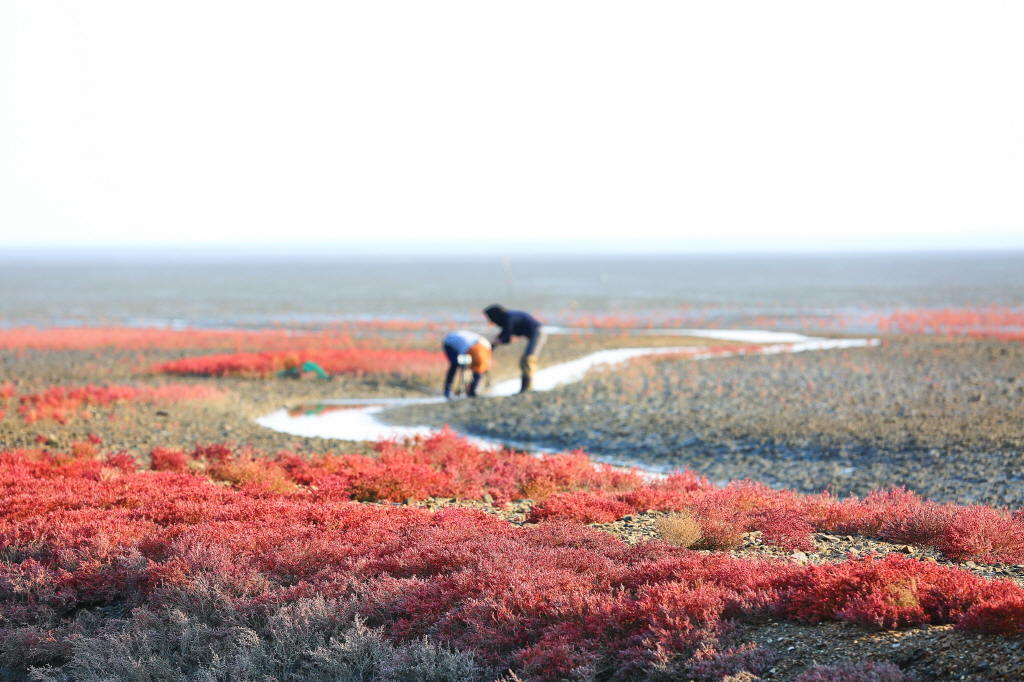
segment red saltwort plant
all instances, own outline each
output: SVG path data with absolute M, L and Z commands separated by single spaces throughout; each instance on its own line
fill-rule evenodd
M 448 431 L 426 438 L 415 439 L 402 445 L 390 442 L 379 443 L 379 456 L 329 454 L 306 456 L 285 452 L 266 458 L 247 450 L 234 451 L 222 445 L 195 448 L 191 453 L 161 449 L 153 452 L 151 467 L 156 471 L 201 472 L 214 479 L 237 486 L 262 486 L 279 493 L 303 490 L 317 500 L 398 501 L 431 497 L 480 499 L 489 494 L 498 504 L 522 497 L 536 501 L 530 521 L 609 522 L 634 513 L 648 511 L 688 511 L 699 522 L 705 536 L 703 545 L 726 549 L 740 544 L 743 532 L 760 531 L 765 542 L 789 549 L 813 550 L 813 531 L 853 534 L 936 548 L 952 559 L 1015 563 L 1024 562 L 1024 516 L 980 505 L 935 504 L 899 487 L 841 500 L 829 494 L 804 495 L 786 490 L 774 490 L 756 481 L 735 481 L 721 488 L 690 471 L 677 472 L 661 480 L 649 481 L 639 472 L 594 463 L 581 451 L 537 457 L 516 451 L 482 449 Z
M 60 327 L 52 328 L 20 327 L 0 330 L 0 350 L 28 350 L 55 351 L 107 349 L 121 351 L 152 350 L 212 350 L 261 352 L 288 351 L 299 347 L 307 349 L 344 349 L 377 346 L 386 341 L 391 345 L 420 345 L 419 336 L 428 332 L 433 340 L 451 325 L 425 322 L 380 321 L 340 324 L 324 329 L 236 329 L 220 330 L 123 327 Z
M 71 452 L 25 450 L 0 452 L 0 649 L 4 665 L 40 665 L 77 656 L 74 642 L 98 635 L 82 631 L 74 614 L 101 605 L 135 606 L 137 619 L 148 613 L 177 613 L 165 627 L 245 628 L 249 648 L 273 634 L 261 626 L 291 604 L 330 598 L 339 614 L 359 615 L 394 642 L 425 637 L 473 654 L 490 672 L 512 669 L 528 680 L 559 680 L 587 670 L 608 672 L 609 680 L 637 679 L 658 671 L 688 680 L 700 671 L 747 669 L 762 672 L 772 658 L 768 652 L 735 646 L 730 637 L 734 621 L 773 615 L 806 623 L 835 618 L 872 628 L 951 622 L 961 629 L 1018 633 L 1024 623 L 1024 590 L 1007 580 L 986 580 L 965 572 L 896 555 L 818 566 L 693 551 L 655 541 L 632 546 L 575 522 L 555 520 L 520 528 L 478 510 L 451 507 L 436 513 L 404 506 L 355 504 L 346 499 L 378 484 L 387 468 L 437 476 L 427 487 L 478 489 L 489 476 L 494 487 L 520 485 L 530 465 L 551 480 L 613 495 L 624 488 L 661 490 L 729 503 L 739 511 L 773 498 L 777 508 L 801 509 L 802 497 L 749 484 L 720 490 L 689 474 L 651 485 L 632 475 L 584 467 L 582 455 L 557 456 L 532 466 L 512 453 L 487 453 L 446 434 L 404 447 L 382 443 L 380 462 L 349 455 L 305 459 L 289 454 L 263 459 L 216 444 L 173 456 L 154 453 L 153 466 L 164 471 L 143 472 L 124 454 L 100 452 L 97 443 L 78 443 Z M 462 466 L 484 465 L 474 480 L 465 480 Z M 818 508 L 854 505 L 818 498 Z
M 219 400 L 226 395 L 225 391 L 207 386 L 179 384 L 172 383 L 156 386 L 111 385 L 107 386 L 88 385 L 79 387 L 52 386 L 42 392 L 20 395 L 18 413 L 30 424 L 43 419 L 52 419 L 63 424 L 74 418 L 90 418 L 94 409 L 135 402 L 159 405 L 165 405 L 179 402 Z M 10 389 L 3 394 L 10 398 L 16 394 L 11 384 Z
M 964 335 L 1007 339 L 1024 340 L 1024 310 L 1004 307 L 953 309 L 909 309 L 897 311 L 890 315 L 879 319 L 878 323 L 880 331 L 908 334 L 930 334 L 946 336 L 957 336 Z
M 349 349 L 313 349 L 309 350 L 251 353 L 220 354 L 207 356 L 191 357 L 159 364 L 151 368 L 152 372 L 178 375 L 266 377 L 284 370 L 301 367 L 307 361 L 313 361 L 330 374 L 399 374 L 407 376 L 435 375 L 447 365 L 441 353 L 422 350 Z

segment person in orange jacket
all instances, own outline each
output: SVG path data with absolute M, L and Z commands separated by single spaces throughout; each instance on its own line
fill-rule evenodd
M 458 331 L 447 334 L 442 345 L 449 362 L 449 368 L 445 379 L 444 394 L 447 399 L 452 397 L 451 389 L 455 377 L 460 368 L 468 366 L 472 372 L 473 378 L 466 391 L 467 397 L 476 397 L 480 379 L 490 369 L 492 354 L 491 342 L 479 334 L 469 331 Z

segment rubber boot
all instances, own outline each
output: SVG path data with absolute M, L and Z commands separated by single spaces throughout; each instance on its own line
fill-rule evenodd
M 521 362 L 522 378 L 522 385 L 520 393 L 525 393 L 530 391 L 532 387 L 532 380 L 537 368 L 537 358 L 533 355 L 528 356 L 524 356 Z

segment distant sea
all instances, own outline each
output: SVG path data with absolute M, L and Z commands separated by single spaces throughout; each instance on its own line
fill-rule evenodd
M 573 313 L 682 315 L 722 326 L 744 326 L 761 317 L 790 318 L 889 312 L 903 308 L 1024 306 L 1024 251 L 1000 252 L 759 255 L 443 256 L 248 255 L 144 252 L 0 252 L 0 322 L 1 326 L 97 324 L 216 327 L 319 324 L 366 319 L 426 319 L 457 322 L 479 320 L 480 308 L 495 302 L 529 310 L 556 322 Z

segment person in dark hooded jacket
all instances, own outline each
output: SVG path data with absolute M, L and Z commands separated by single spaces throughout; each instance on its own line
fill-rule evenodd
M 522 373 L 522 381 L 521 394 L 531 390 L 533 379 L 538 363 L 537 359 L 545 340 L 545 335 L 540 322 L 530 314 L 523 311 L 509 310 L 500 305 L 495 304 L 484 309 L 484 313 L 489 320 L 501 328 L 501 332 L 492 342 L 493 347 L 511 342 L 514 335 L 527 339 L 527 345 L 520 362 L 520 366 Z

